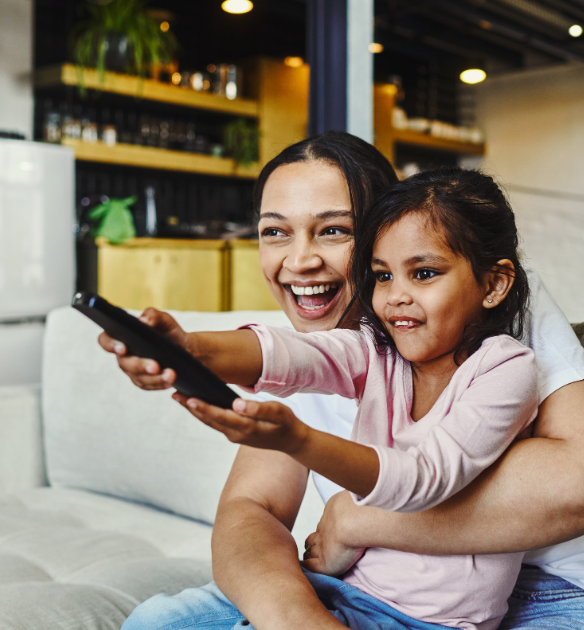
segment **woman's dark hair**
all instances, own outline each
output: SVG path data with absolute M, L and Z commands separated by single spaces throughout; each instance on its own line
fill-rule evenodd
M 354 219 L 354 225 L 356 230 L 367 209 L 382 192 L 399 180 L 391 164 L 375 147 L 361 139 L 345 132 L 330 131 L 323 134 L 310 137 L 286 148 L 264 166 L 255 184 L 253 196 L 254 213 L 258 218 L 264 189 L 268 177 L 280 166 L 300 162 L 321 160 L 338 166 L 343 173 L 349 188 Z
M 371 266 L 375 242 L 389 226 L 408 214 L 417 213 L 425 216 L 430 226 L 442 233 L 451 250 L 469 261 L 477 282 L 482 283 L 486 274 L 496 268 L 503 273 L 511 273 L 507 268 L 498 266 L 498 261 L 508 258 L 514 265 L 514 283 L 505 299 L 495 307 L 486 310 L 484 321 L 467 326 L 462 339 L 455 352 L 455 362 L 474 353 L 486 338 L 501 334 L 508 334 L 515 338 L 522 337 L 529 294 L 528 278 L 518 259 L 518 236 L 513 212 L 504 194 L 492 178 L 478 171 L 455 168 L 442 168 L 438 170 L 422 172 L 399 183 L 382 194 L 369 210 L 365 220 L 355 234 L 355 244 L 351 267 L 351 277 L 355 288 L 357 300 L 366 325 L 372 330 L 379 352 L 394 345 L 393 340 L 373 310 L 372 303 L 375 281 Z

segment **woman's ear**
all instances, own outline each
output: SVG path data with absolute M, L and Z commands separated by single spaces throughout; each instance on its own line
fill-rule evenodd
M 484 308 L 493 308 L 500 304 L 506 297 L 514 282 L 515 276 L 515 269 L 513 264 L 509 259 L 504 259 L 497 262 L 497 265 L 487 274 L 485 287 L 486 293 L 483 303 Z

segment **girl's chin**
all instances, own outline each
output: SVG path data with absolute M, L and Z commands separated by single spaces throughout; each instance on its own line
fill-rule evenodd
M 288 302 L 291 306 L 294 313 L 304 321 L 316 322 L 331 317 L 340 319 L 344 311 L 342 299 L 343 289 L 343 285 L 340 286 L 330 301 L 322 303 L 322 300 L 304 300 L 310 302 L 319 302 L 321 303 L 303 305 L 299 303 L 297 296 L 295 296 L 289 286 L 285 287 Z

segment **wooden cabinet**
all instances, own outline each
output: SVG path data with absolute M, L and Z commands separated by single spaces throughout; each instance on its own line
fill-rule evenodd
M 152 238 L 138 238 L 120 245 L 111 245 L 104 241 L 98 241 L 98 292 L 112 303 L 127 308 L 141 310 L 149 306 L 165 310 L 219 311 L 230 310 L 279 310 L 279 306 L 271 294 L 266 284 L 260 267 L 258 242 L 246 240 L 183 240 Z
M 279 310 L 280 307 L 270 292 L 265 281 L 260 265 L 258 241 L 245 240 L 232 240 L 229 244 L 229 276 L 228 280 L 229 310 Z
M 226 258 L 227 242 L 218 240 L 139 239 L 117 246 L 98 242 L 98 292 L 113 303 L 126 308 L 143 309 L 149 306 L 165 310 L 224 311 L 227 305 L 226 284 Z

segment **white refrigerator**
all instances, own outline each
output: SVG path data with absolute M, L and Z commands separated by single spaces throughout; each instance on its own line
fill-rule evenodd
M 41 374 L 42 340 L 46 315 L 53 308 L 69 304 L 74 291 L 75 275 L 74 229 L 75 223 L 74 199 L 75 195 L 74 154 L 70 148 L 40 143 L 0 139 L 0 386 L 39 383 Z

